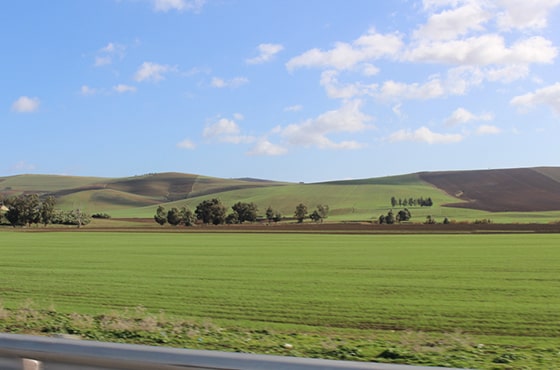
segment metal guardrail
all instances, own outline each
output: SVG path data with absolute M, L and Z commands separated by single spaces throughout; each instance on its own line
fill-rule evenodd
M 0 357 L 22 359 L 22 370 L 35 370 L 41 368 L 41 364 L 50 362 L 68 364 L 76 366 L 91 366 L 111 369 L 134 370 L 189 370 L 319 370 L 431 370 L 444 368 L 372 363 L 303 358 L 210 351 L 182 349 L 141 345 L 120 344 L 13 334 L 0 334 Z

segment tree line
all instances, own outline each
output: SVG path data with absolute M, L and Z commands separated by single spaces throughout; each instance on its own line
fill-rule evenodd
M 259 216 L 259 210 L 256 204 L 252 202 L 238 202 L 233 205 L 229 214 L 226 206 L 217 197 L 209 200 L 205 200 L 198 204 L 194 212 L 187 207 L 173 207 L 167 210 L 161 205 L 157 208 L 154 217 L 155 222 L 161 225 L 168 224 L 175 226 L 181 225 L 188 226 L 192 226 L 197 223 L 218 225 L 223 224 L 241 224 L 245 222 L 255 222 L 261 220 L 265 220 L 269 222 L 280 222 L 283 218 L 281 213 L 270 206 L 266 209 L 264 219 Z M 308 217 L 315 222 L 321 222 L 328 217 L 329 208 L 328 205 L 318 205 L 316 209 L 309 215 L 308 209 L 305 204 L 301 203 L 295 208 L 294 217 L 300 224 Z
M 1 200 L 0 204 L 7 208 L 5 212 L 1 217 L 14 227 L 19 226 L 27 226 L 43 224 L 45 227 L 50 224 L 75 225 L 79 227 L 83 225 L 87 225 L 90 221 L 90 215 L 79 209 L 68 211 L 59 210 L 55 209 L 56 201 L 55 196 L 47 196 L 42 198 L 37 194 L 24 194 L 10 197 Z
M 431 198 L 431 197 L 424 198 L 424 197 L 415 198 L 411 197 L 405 198 L 397 198 L 393 196 L 390 201 L 392 207 L 400 206 L 405 207 L 410 206 L 414 206 L 429 207 L 433 206 L 433 202 Z

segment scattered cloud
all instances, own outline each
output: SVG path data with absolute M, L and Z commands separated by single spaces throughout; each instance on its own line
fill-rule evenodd
M 109 56 L 96 56 L 95 59 L 94 66 L 99 67 L 111 64 L 112 62 L 112 58 Z
M 215 77 L 213 77 L 211 81 L 211 86 L 217 88 L 237 88 L 248 83 L 249 81 L 247 78 L 243 77 L 236 77 L 229 80 L 225 80 L 221 78 Z
M 40 101 L 37 97 L 33 97 L 21 96 L 12 104 L 12 111 L 19 113 L 29 113 L 34 112 L 38 110 L 40 105 Z
M 164 65 L 150 62 L 144 62 L 138 69 L 134 77 L 137 82 L 142 82 L 146 81 L 153 82 L 158 82 L 165 79 L 165 74 L 170 72 L 176 70 L 176 68 L 168 65 Z
M 237 123 L 233 120 L 225 118 L 220 118 L 219 120 L 206 126 L 203 131 L 203 137 L 207 139 L 214 140 L 221 142 L 233 144 L 252 143 L 257 139 L 252 136 L 241 135 L 241 130 Z
M 479 35 L 461 39 L 439 41 L 423 41 L 409 49 L 404 56 L 404 60 L 414 62 L 422 62 L 448 64 L 484 66 L 494 64 L 510 65 L 515 64 L 540 63 L 551 63 L 558 54 L 557 48 L 553 46 L 552 42 L 541 36 L 535 36 L 520 40 L 508 47 L 503 36 L 496 34 Z
M 467 123 L 473 121 L 489 121 L 493 120 L 494 116 L 490 113 L 485 113 L 478 115 L 476 115 L 465 109 L 461 107 L 453 112 L 450 117 L 445 120 L 445 126 L 454 126 Z
M 98 50 L 97 54 L 95 57 L 94 67 L 100 67 L 112 64 L 115 57 L 120 59 L 124 58 L 126 47 L 123 45 L 116 43 L 110 42 L 105 46 Z
M 284 111 L 291 112 L 297 112 L 303 110 L 303 106 L 301 105 L 291 105 L 293 106 L 289 106 L 285 108 L 284 107 Z
M 275 156 L 282 155 L 287 153 L 287 149 L 279 145 L 271 143 L 268 139 L 261 139 L 256 142 L 254 147 L 246 155 L 255 156 Z
M 183 149 L 194 150 L 196 147 L 195 143 L 188 139 L 185 139 L 175 145 L 179 148 Z
M 10 172 L 11 172 L 32 171 L 36 169 L 36 165 L 27 162 L 23 160 L 20 160 L 14 164 L 9 168 Z
M 443 144 L 459 142 L 463 140 L 463 136 L 459 134 L 444 134 L 433 132 L 427 127 L 424 126 L 414 131 L 407 129 L 402 129 L 392 134 L 388 137 L 388 141 L 393 142 L 400 142 L 404 141 L 417 142 L 431 144 Z
M 548 105 L 556 114 L 560 115 L 560 82 L 558 82 L 553 85 L 548 86 L 537 90 L 533 92 L 522 95 L 517 96 L 510 100 L 510 104 L 521 108 L 526 110 L 538 105 Z
M 89 96 L 97 94 L 99 91 L 98 89 L 90 87 L 91 86 L 86 85 L 82 85 L 80 89 L 80 94 L 85 96 Z
M 492 135 L 501 133 L 501 129 L 495 126 L 491 125 L 482 125 L 477 128 L 476 133 L 478 135 Z
M 119 84 L 115 86 L 112 89 L 118 93 L 137 92 L 137 88 L 134 86 L 127 85 L 123 84 Z
M 267 43 L 258 45 L 259 56 L 252 58 L 246 60 L 246 63 L 251 64 L 261 64 L 270 61 L 278 53 L 284 49 L 283 45 L 279 44 L 274 44 Z
M 484 29 L 482 25 L 491 19 L 491 13 L 487 10 L 483 8 L 477 2 L 469 2 L 455 9 L 447 9 L 439 13 L 431 15 L 426 23 L 413 33 L 413 38 L 426 40 L 427 39 L 435 40 L 440 39 L 453 39 L 458 36 L 466 34 L 471 30 L 480 31 Z
M 295 124 L 291 124 L 285 127 L 279 127 L 275 130 L 288 144 L 292 145 L 308 147 L 315 147 L 323 149 L 357 149 L 363 147 L 365 144 L 354 141 L 344 141 L 336 142 L 330 139 L 328 135 L 363 131 L 372 127 L 366 123 L 374 119 L 365 114 L 360 110 L 362 102 L 360 100 L 346 101 L 340 109 L 326 112 L 313 119 L 309 119 L 301 123 Z
M 334 48 L 324 51 L 315 48 L 307 51 L 302 54 L 291 59 L 286 64 L 286 68 L 290 71 L 300 68 L 308 67 L 333 68 L 339 70 L 347 70 L 352 68 L 361 63 L 374 60 L 385 56 L 394 57 L 404 45 L 400 35 L 396 34 L 382 34 L 378 33 L 372 28 L 369 32 L 350 43 L 339 42 L 335 44 Z
M 167 12 L 173 10 L 180 11 L 188 11 L 197 12 L 201 11 L 207 0 L 153 0 L 154 10 L 158 12 Z
M 553 8 L 560 5 L 560 0 L 534 0 L 530 1 L 514 0 L 500 0 L 499 2 L 503 9 L 497 16 L 497 23 L 500 28 L 505 30 L 516 29 L 541 29 L 546 27 L 548 23 L 548 17 Z

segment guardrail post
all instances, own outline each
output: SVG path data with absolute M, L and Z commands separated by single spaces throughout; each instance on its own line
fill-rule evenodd
M 40 361 L 29 359 L 22 359 L 23 369 L 24 370 L 42 370 L 42 365 Z

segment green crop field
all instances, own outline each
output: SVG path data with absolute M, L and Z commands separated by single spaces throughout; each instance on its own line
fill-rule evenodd
M 150 233 L 60 232 L 6 232 L 0 234 L 0 331 L 42 332 L 59 331 L 76 333 L 92 339 L 116 340 L 265 353 L 284 353 L 283 343 L 291 343 L 290 355 L 479 368 L 514 369 L 560 367 L 560 274 L 560 236 L 555 234 L 491 235 L 357 235 Z M 117 312 L 128 318 L 137 307 L 147 316 L 128 321 L 130 325 L 142 323 L 142 328 L 125 328 L 112 318 L 111 331 L 121 333 L 115 337 L 91 328 L 95 320 L 107 326 L 107 318 Z M 34 327 L 31 323 L 41 309 L 48 312 L 48 325 Z M 179 320 L 189 320 L 188 329 L 182 331 L 167 324 Z M 81 319 L 79 324 L 70 322 L 68 317 Z

